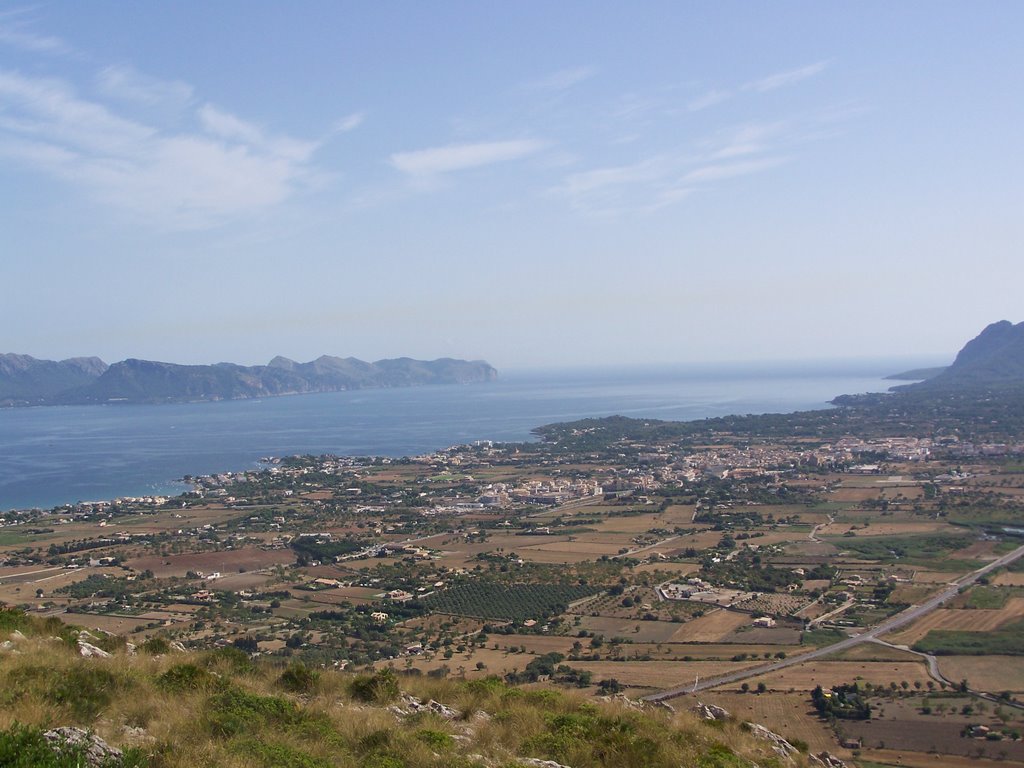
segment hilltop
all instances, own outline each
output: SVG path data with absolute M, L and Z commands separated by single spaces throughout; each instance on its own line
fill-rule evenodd
M 0 609 L 0 765 L 119 768 L 217 766 L 316 768 L 359 766 L 370 768 L 508 768 L 528 766 L 554 768 L 654 768 L 685 765 L 706 768 L 742 768 L 754 765 L 794 768 L 825 763 L 800 751 L 760 726 L 744 724 L 717 708 L 700 715 L 611 696 L 596 699 L 569 692 L 515 687 L 495 677 L 472 680 L 401 674 L 387 667 L 359 674 L 309 668 L 296 661 L 285 667 L 259 662 L 234 646 L 194 653 L 155 635 L 137 648 L 114 636 L 96 636 L 53 620 L 35 619 L 17 611 Z M 61 761 L 54 757 L 43 733 L 89 738 L 96 758 L 81 760 L 70 749 Z
M 990 389 L 1015 389 L 1024 388 L 1024 322 L 1016 324 L 1003 320 L 989 325 L 982 332 L 963 347 L 949 367 L 938 371 L 918 383 L 896 387 L 897 391 L 912 392 L 942 392 Z
M 238 399 L 368 388 L 477 383 L 495 380 L 498 372 L 486 362 L 445 358 L 424 362 L 409 358 L 385 359 L 371 363 L 352 358 L 322 356 L 311 362 L 300 363 L 278 356 L 264 366 L 245 366 L 229 363 L 209 365 L 184 365 L 136 359 L 128 359 L 108 366 L 97 358 L 75 358 L 59 362 L 36 359 L 26 355 L 0 355 L 0 406 L 120 403 L 164 403 Z

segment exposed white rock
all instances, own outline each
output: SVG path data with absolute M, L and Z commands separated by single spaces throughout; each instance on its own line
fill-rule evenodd
M 798 752 L 796 748 L 781 736 L 773 732 L 764 726 L 756 723 L 747 723 L 751 733 L 758 738 L 770 742 L 774 751 L 780 756 L 784 758 L 790 758 Z
M 534 767 L 535 768 L 570 768 L 565 766 L 554 761 L 544 760 L 533 758 L 516 758 L 515 762 L 521 765 Z
M 816 754 L 818 755 L 810 754 L 809 759 L 813 765 L 820 766 L 824 768 L 847 768 L 846 762 L 826 751 Z
M 96 646 L 79 639 L 78 646 L 81 656 L 88 658 L 111 658 L 111 654 Z
M 730 713 L 722 707 L 711 704 L 699 703 L 692 710 L 705 720 L 725 720 L 730 718 Z
M 44 732 L 43 736 L 56 754 L 62 754 L 67 747 L 78 748 L 84 748 L 85 767 L 95 768 L 114 759 L 120 759 L 123 755 L 122 751 L 109 745 L 101 739 L 79 728 L 73 727 L 63 727 Z
M 459 711 L 442 704 L 432 699 L 425 703 L 416 697 L 403 693 L 399 704 L 391 705 L 388 709 L 397 716 L 406 716 L 416 713 L 431 712 L 445 719 L 450 720 L 460 719 L 462 715 Z

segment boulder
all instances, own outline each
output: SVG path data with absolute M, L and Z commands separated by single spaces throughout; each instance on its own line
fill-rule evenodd
M 703 719 L 708 720 L 726 720 L 730 718 L 730 713 L 722 707 L 710 704 L 699 703 L 692 710 Z
M 399 703 L 390 706 L 389 710 L 397 716 L 406 716 L 417 713 L 431 712 L 447 720 L 461 719 L 462 713 L 458 711 L 432 699 L 425 703 L 416 697 L 403 693 Z
M 111 658 L 112 654 L 94 645 L 79 639 L 78 646 L 81 656 L 88 658 Z

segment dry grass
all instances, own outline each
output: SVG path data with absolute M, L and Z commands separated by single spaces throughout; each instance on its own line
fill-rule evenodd
M 924 684 L 930 679 L 924 663 L 908 662 L 886 662 L 822 661 L 814 660 L 749 680 L 750 686 L 755 687 L 760 682 L 765 682 L 770 690 L 783 691 L 791 689 L 798 691 L 809 691 L 819 684 L 826 688 L 856 681 L 870 682 L 875 685 L 888 685 L 892 682 L 906 681 L 912 685 L 916 680 Z
M 717 609 L 682 625 L 671 635 L 671 641 L 676 642 L 699 643 L 712 643 L 719 642 L 737 629 L 748 624 L 752 621 L 751 617 L 747 614 L 721 609 Z
M 715 692 L 704 692 L 700 696 L 701 701 L 723 707 L 736 718 L 762 724 L 789 740 L 798 739 L 807 743 L 811 752 L 816 754 L 822 751 L 827 751 L 849 761 L 851 754 L 840 746 L 830 727 L 818 717 L 806 695 L 776 693 L 769 695 Z
M 32 726 L 73 725 L 88 728 L 115 746 L 140 746 L 152 768 L 182 768 L 200 765 L 252 768 L 279 766 L 319 766 L 402 765 L 408 768 L 442 768 L 480 764 L 465 758 L 469 753 L 482 755 L 486 765 L 508 764 L 517 755 L 554 759 L 577 768 L 654 768 L 697 764 L 715 748 L 759 764 L 769 763 L 770 746 L 744 733 L 736 722 L 711 728 L 689 713 L 652 709 L 640 712 L 616 703 L 561 690 L 512 688 L 492 679 L 476 686 L 462 681 L 400 676 L 401 689 L 423 700 L 435 699 L 463 713 L 451 722 L 432 715 L 399 717 L 386 708 L 387 701 L 356 701 L 352 694 L 353 675 L 325 670 L 306 692 L 298 696 L 281 688 L 279 670 L 262 664 L 244 672 L 245 657 L 200 653 L 154 656 L 117 653 L 110 659 L 82 659 L 70 643 L 46 637 L 49 627 L 40 635 L 16 641 L 18 653 L 0 653 L 0 729 L 16 721 Z M 669 664 L 650 670 L 650 684 L 664 682 Z M 671 665 L 687 675 L 707 665 Z M 595 665 L 601 672 L 619 668 L 611 663 Z M 401 763 L 379 762 L 388 755 L 399 757 Z
M 1014 656 L 937 656 L 940 672 L 949 679 L 957 681 L 967 679 L 973 688 L 986 691 L 999 692 L 1007 690 L 1016 693 L 1024 692 L 1024 660 Z
M 1014 597 L 1008 599 L 1005 606 L 1000 609 L 938 609 L 923 617 L 909 628 L 885 638 L 890 642 L 900 645 L 911 645 L 925 637 L 931 630 L 953 630 L 973 632 L 982 632 L 994 630 L 1024 615 L 1024 598 Z

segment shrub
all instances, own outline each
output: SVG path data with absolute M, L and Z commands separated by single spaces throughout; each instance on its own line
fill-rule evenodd
M 23 611 L 12 608 L 0 608 L 0 631 L 11 632 L 16 630 L 21 631 L 29 630 L 30 624 L 30 619 Z
M 211 673 L 191 663 L 177 665 L 169 669 L 157 678 L 157 686 L 167 691 L 180 692 L 191 690 L 198 690 L 212 687 L 218 681 Z
M 430 729 L 419 729 L 415 735 L 418 740 L 426 744 L 433 749 L 440 751 L 450 749 L 454 744 L 454 740 L 450 735 L 441 731 Z
M 256 666 L 245 652 L 233 646 L 226 646 L 214 650 L 207 657 L 209 663 L 215 663 L 219 661 L 223 661 L 230 667 L 232 672 L 236 674 L 252 674 L 256 672 Z
M 159 636 L 152 636 L 142 643 L 141 650 L 152 655 L 161 655 L 169 653 L 171 649 L 170 643 L 166 638 Z
M 207 704 L 206 722 L 209 729 L 216 736 L 228 737 L 243 733 L 257 732 L 270 725 L 293 725 L 301 722 L 301 714 L 293 703 L 278 697 L 260 696 L 232 688 L 210 698 Z
M 247 739 L 236 742 L 232 745 L 232 751 L 251 757 L 267 768 L 330 768 L 330 763 L 288 745 L 275 743 L 267 743 L 260 741 Z
M 111 702 L 114 692 L 122 687 L 115 675 L 103 667 L 78 665 L 66 670 L 47 666 L 30 666 L 15 670 L 8 678 L 9 688 L 22 691 L 30 688 L 33 681 L 41 686 L 43 695 L 52 702 L 66 708 L 79 720 L 93 720 Z
M 350 693 L 354 699 L 370 703 L 387 703 L 397 698 L 400 692 L 397 679 L 393 671 L 388 668 L 371 675 L 362 675 L 355 678 L 350 685 Z
M 300 662 L 295 662 L 288 667 L 282 674 L 279 679 L 279 683 L 287 690 L 296 693 L 307 693 L 312 690 L 319 679 L 320 675 L 317 671 L 309 669 L 306 665 Z

